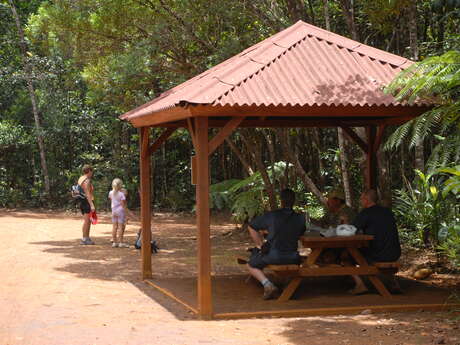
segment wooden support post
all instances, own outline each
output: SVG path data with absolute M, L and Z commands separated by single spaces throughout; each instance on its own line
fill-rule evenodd
M 375 147 L 376 137 L 376 126 L 367 126 L 366 129 L 367 138 L 366 167 L 366 187 L 369 189 L 375 189 L 377 186 L 377 163 Z
M 210 235 L 209 191 L 209 175 L 208 140 L 208 118 L 204 117 L 195 118 L 196 161 L 197 173 L 196 198 L 197 203 L 196 208 L 198 239 L 198 306 L 199 314 L 202 319 L 210 319 L 213 313 L 212 306 L 211 275 L 211 258 Z
M 141 249 L 142 265 L 142 279 L 152 279 L 151 248 L 151 207 L 150 209 L 151 201 L 151 172 L 149 140 L 150 131 L 150 127 L 140 127 L 140 164 L 141 196 L 141 213 L 142 235 L 142 245 Z
M 377 131 L 376 138 L 374 144 L 374 152 L 377 153 L 380 147 L 381 143 L 383 139 L 384 132 L 386 127 L 386 125 L 379 125 Z

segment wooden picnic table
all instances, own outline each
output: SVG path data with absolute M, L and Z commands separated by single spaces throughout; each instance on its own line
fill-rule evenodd
M 338 237 L 314 237 L 302 236 L 301 241 L 304 248 L 311 248 L 312 252 L 308 257 L 306 257 L 301 265 L 271 265 L 267 268 L 274 270 L 278 274 L 292 278 L 278 300 L 283 301 L 289 300 L 300 284 L 304 277 L 325 276 L 339 276 L 350 275 L 367 276 L 380 294 L 385 297 L 392 296 L 378 276 L 380 270 L 376 264 L 369 264 L 358 248 L 368 247 L 371 240 L 373 240 L 373 236 L 367 235 L 354 235 L 356 236 Z M 318 259 L 323 251 L 332 248 L 344 248 L 356 262 L 358 266 L 321 265 L 317 263 Z

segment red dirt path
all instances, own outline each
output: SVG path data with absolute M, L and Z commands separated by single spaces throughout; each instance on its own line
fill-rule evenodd
M 134 249 L 111 248 L 109 243 L 111 226 L 106 215 L 101 217 L 102 223 L 92 228 L 92 236 L 97 245 L 84 247 L 78 245 L 81 222 L 79 217 L 66 213 L 12 211 L 0 210 L 0 275 L 2 279 L 0 291 L 0 345 L 33 344 L 55 345 L 140 344 L 329 344 L 377 345 L 416 344 L 460 344 L 460 323 L 453 314 L 420 312 L 326 317 L 256 319 L 231 321 L 197 321 L 180 306 L 149 287 L 139 279 L 139 252 Z M 177 273 L 189 272 L 186 258 L 190 255 L 189 250 L 174 246 L 180 240 L 194 242 L 192 219 L 180 219 L 180 230 L 177 218 L 162 217 L 155 229 L 157 239 L 168 246 L 164 253 L 171 255 Z M 128 225 L 127 238 L 132 243 L 138 224 Z M 229 229 L 233 225 L 220 223 L 219 229 Z M 168 276 L 167 270 L 160 269 L 159 275 Z M 158 259 L 168 261 L 168 257 L 164 255 Z M 225 267 L 225 259 L 216 259 L 222 261 L 221 267 Z

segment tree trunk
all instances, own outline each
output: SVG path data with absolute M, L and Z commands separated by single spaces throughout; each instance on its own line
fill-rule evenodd
M 240 151 L 229 138 L 226 138 L 225 140 L 230 147 L 232 151 L 233 151 L 240 161 L 245 169 L 245 171 L 247 174 L 247 176 L 251 176 L 254 172 L 253 168 L 251 166 L 247 160 Z
M 295 22 L 299 20 L 308 21 L 309 21 L 303 0 L 285 0 L 286 5 L 287 9 L 287 13 L 292 22 Z
M 424 171 L 424 164 L 425 166 L 424 157 L 424 150 L 423 139 L 417 139 L 415 146 L 415 168 L 421 171 Z
M 262 155 L 262 149 L 260 141 L 257 137 L 257 133 L 251 133 L 251 135 L 246 131 L 241 131 L 241 137 L 245 145 L 248 152 L 250 152 L 253 159 L 256 165 L 257 169 L 260 173 L 266 189 L 267 194 L 269 198 L 269 206 L 271 210 L 277 209 L 277 203 L 273 185 L 271 181 L 267 172 L 266 167 L 263 162 Z
M 310 11 L 311 24 L 316 25 L 315 13 L 314 8 L 312 1 L 313 0 L 308 0 L 308 3 Z
M 290 147 L 288 140 L 288 136 L 286 134 L 286 130 L 281 129 L 277 129 L 277 131 L 281 144 L 289 159 L 293 164 L 298 174 L 302 180 L 306 188 L 314 194 L 323 205 L 326 205 L 326 198 L 322 194 L 315 184 L 308 175 L 302 166 L 298 157 L 299 156 L 294 154 Z
M 312 129 L 311 127 L 312 137 L 312 141 L 314 148 L 315 146 L 317 160 L 318 162 L 318 167 L 319 169 L 318 176 L 320 184 L 320 188 L 321 190 L 324 186 L 326 181 L 324 176 L 323 173 L 325 171 L 324 164 L 321 158 L 321 142 L 320 137 L 321 133 L 319 128 L 313 127 Z
M 417 2 L 415 1 L 409 1 L 408 11 L 409 13 L 409 34 L 410 44 L 412 55 L 413 60 L 416 61 L 418 60 L 418 44 L 417 39 L 418 35 L 417 28 Z
M 226 163 L 226 156 L 225 147 L 224 145 L 220 145 L 220 146 L 218 149 L 218 153 L 220 165 L 221 166 L 222 176 L 218 176 L 219 180 L 221 179 L 226 180 L 228 179 L 228 174 L 227 176 L 228 171 Z
M 377 151 L 378 173 L 378 177 L 379 181 L 378 184 L 378 188 L 380 193 L 381 205 L 387 207 L 391 208 L 392 202 L 391 182 L 389 161 L 386 152 L 380 149 Z
M 357 41 L 360 39 L 359 38 L 356 26 L 354 14 L 354 0 L 340 0 L 340 4 L 342 8 L 343 13 L 345 17 L 348 29 L 352 37 L 352 39 Z
M 27 82 L 27 86 L 32 105 L 32 107 L 35 124 L 37 140 L 39 148 L 40 156 L 40 160 L 42 169 L 42 173 L 44 178 L 45 192 L 47 196 L 50 196 L 51 189 L 49 175 L 48 171 L 46 158 L 44 138 L 42 132 L 37 103 L 35 91 L 33 86 L 32 77 L 32 67 L 27 60 L 27 48 L 26 43 L 24 37 L 24 33 L 13 0 L 9 0 L 9 2 L 13 16 L 15 20 L 18 32 L 20 47 L 24 60 L 24 66 L 26 74 Z
M 348 154 L 346 150 L 346 144 L 342 128 L 337 128 L 338 140 L 339 146 L 339 150 L 342 178 L 344 192 L 346 200 L 346 204 L 351 207 L 352 205 L 352 199 L 350 183 L 349 168 L 349 163 Z
M 276 157 L 275 145 L 276 139 L 274 133 L 269 129 L 263 129 L 262 132 L 264 135 L 264 137 L 267 142 L 267 146 L 270 159 L 270 166 L 272 174 L 272 176 L 275 176 L 275 164 L 277 160 Z M 272 178 L 274 184 L 277 182 L 275 178 Z
M 331 30 L 330 25 L 329 6 L 328 0 L 323 0 L 323 9 L 324 13 L 325 21 L 326 30 L 330 31 Z

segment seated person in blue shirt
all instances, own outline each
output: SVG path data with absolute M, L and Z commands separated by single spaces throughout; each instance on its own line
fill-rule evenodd
M 258 280 L 264 287 L 263 299 L 270 299 L 274 297 L 278 289 L 265 275 L 262 270 L 266 266 L 272 264 L 300 264 L 301 260 L 298 250 L 298 240 L 304 233 L 306 229 L 306 220 L 304 215 L 296 213 L 292 210 L 295 200 L 295 193 L 289 189 L 284 189 L 280 194 L 281 204 L 282 208 L 277 210 L 266 213 L 253 219 L 249 225 L 249 232 L 257 248 L 261 248 L 264 242 L 264 238 L 261 231 L 268 230 L 267 241 L 270 247 L 268 251 L 264 253 L 259 250 L 253 251 L 248 263 L 248 267 L 250 274 Z
M 374 262 L 390 262 L 397 261 L 401 254 L 401 250 L 398 232 L 396 222 L 392 211 L 388 208 L 377 205 L 377 194 L 375 190 L 371 189 L 361 193 L 360 201 L 363 208 L 352 223 L 358 230 L 361 233 L 374 236 L 374 239 L 370 243 L 369 247 L 361 250 L 369 263 Z M 359 276 L 353 276 L 356 284 L 351 293 L 356 294 L 361 294 L 367 292 L 367 288 L 362 280 Z M 399 285 L 395 279 L 391 288 L 395 292 L 400 292 Z

